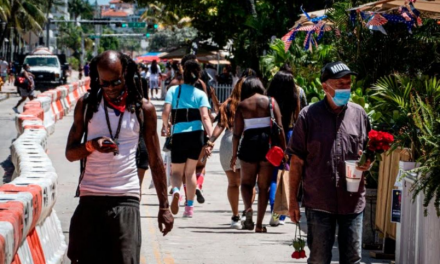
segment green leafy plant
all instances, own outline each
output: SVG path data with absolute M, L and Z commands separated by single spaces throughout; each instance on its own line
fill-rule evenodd
M 440 217 L 440 115 L 439 96 L 430 97 L 423 97 L 417 94 L 415 96 L 411 96 L 410 105 L 412 110 L 411 117 L 418 131 L 418 138 L 420 149 L 422 155 L 416 160 L 420 165 L 419 167 L 411 171 L 417 173 L 418 175 L 412 188 L 413 192 L 413 200 L 421 191 L 425 195 L 423 203 L 425 210 L 425 216 L 427 213 L 427 208 L 431 201 L 434 200 L 434 205 L 438 217 Z M 438 84 L 437 80 L 434 77 L 430 82 Z M 434 85 L 429 87 L 436 87 Z
M 383 77 L 376 82 L 371 89 L 372 93 L 371 99 L 372 103 L 372 110 L 376 113 L 381 113 L 375 121 L 375 125 L 380 129 L 392 131 L 396 138 L 395 144 L 394 142 L 392 149 L 401 148 L 411 148 L 412 154 L 412 159 L 415 160 L 422 155 L 419 137 L 418 139 L 419 130 L 415 124 L 411 114 L 413 110 L 411 104 L 411 96 L 417 94 L 423 98 L 427 98 L 431 102 L 438 99 L 440 95 L 440 82 L 435 78 L 430 78 L 427 76 L 423 76 L 416 78 L 412 78 L 397 74 L 392 75 Z

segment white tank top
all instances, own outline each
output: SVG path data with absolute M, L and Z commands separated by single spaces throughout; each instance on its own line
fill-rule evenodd
M 80 186 L 80 196 L 129 196 L 140 197 L 140 185 L 137 172 L 136 159 L 136 153 L 139 137 L 140 126 L 135 113 L 131 113 L 127 109 L 124 114 L 118 139 L 119 143 L 119 154 L 115 155 L 112 153 L 102 153 L 95 151 L 88 156 L 84 176 Z M 88 126 L 88 140 L 104 136 L 111 137 L 108 128 L 106 120 L 103 101 L 101 101 L 98 111 L 93 116 Z M 108 112 L 113 136 L 115 136 L 120 116 L 116 116 L 114 109 L 108 108 Z

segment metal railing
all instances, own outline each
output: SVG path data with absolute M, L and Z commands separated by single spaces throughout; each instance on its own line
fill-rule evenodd
M 233 87 L 232 85 L 215 84 L 214 88 L 217 96 L 220 102 L 224 102 L 230 95 L 232 91 Z

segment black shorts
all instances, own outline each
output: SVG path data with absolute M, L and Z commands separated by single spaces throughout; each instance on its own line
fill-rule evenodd
M 247 162 L 255 162 L 266 161 L 266 155 L 269 149 L 269 144 L 270 130 L 269 126 L 264 128 L 249 129 L 244 131 L 242 140 L 241 140 L 237 155 L 240 160 Z
M 202 149 L 204 145 L 204 133 L 203 129 L 198 131 L 173 134 L 171 156 L 171 162 L 177 164 L 186 163 L 187 159 L 198 160 Z
M 72 262 L 75 260 L 82 264 L 96 264 L 103 263 L 118 264 L 140 264 L 141 232 L 139 199 L 134 197 L 85 196 L 80 198 L 80 202 L 73 215 L 71 221 L 69 233 L 69 243 L 67 255 Z
M 138 169 L 143 169 L 147 170 L 149 167 L 149 163 L 148 158 L 149 158 L 145 142 L 142 136 L 140 136 L 139 142 L 136 154 L 136 164 Z

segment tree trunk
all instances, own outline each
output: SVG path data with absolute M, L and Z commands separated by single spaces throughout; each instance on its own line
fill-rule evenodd
M 5 45 L 4 38 L 6 37 L 7 31 L 9 24 L 9 22 L 6 22 L 6 23 L 3 30 L 2 31 L 0 35 L 0 40 L 2 43 L 2 45 Z M 5 56 L 5 54 L 1 54 L 4 56 Z
M 257 18 L 257 14 L 255 6 L 255 1 L 253 0 L 246 0 L 246 3 L 248 11 L 254 18 Z

